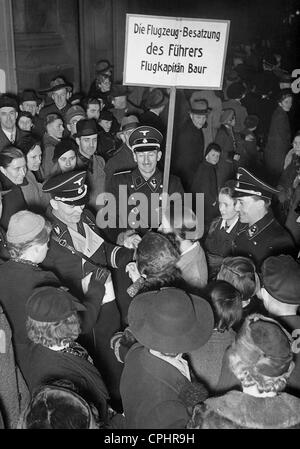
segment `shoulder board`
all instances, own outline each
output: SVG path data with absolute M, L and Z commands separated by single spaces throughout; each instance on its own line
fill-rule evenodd
M 114 176 L 122 174 L 131 173 L 131 170 L 127 170 L 125 171 L 116 172 L 112 175 Z

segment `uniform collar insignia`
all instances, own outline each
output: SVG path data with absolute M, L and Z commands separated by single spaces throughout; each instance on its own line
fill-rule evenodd
M 255 224 L 253 225 L 252 226 L 248 228 L 248 234 L 251 239 L 254 235 L 255 235 L 258 230 L 258 226 Z

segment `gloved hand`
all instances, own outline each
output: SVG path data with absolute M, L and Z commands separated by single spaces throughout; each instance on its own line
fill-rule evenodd
M 87 294 L 85 295 L 90 296 L 96 294 L 100 295 L 99 294 L 100 289 L 104 291 L 105 291 L 105 289 L 104 285 L 110 273 L 109 269 L 105 267 L 99 267 L 92 273 L 88 288 Z

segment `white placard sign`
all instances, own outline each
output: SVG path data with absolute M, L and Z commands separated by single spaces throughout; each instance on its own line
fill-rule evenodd
M 186 88 L 222 89 L 224 67 L 227 49 L 230 21 L 207 19 L 194 19 L 127 14 L 126 21 L 126 35 L 123 84 L 130 85 L 163 86 Z

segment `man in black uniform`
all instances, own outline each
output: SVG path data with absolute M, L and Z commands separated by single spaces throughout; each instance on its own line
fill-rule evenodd
M 93 335 L 81 342 L 92 355 L 96 366 L 102 375 L 114 402 L 114 407 L 119 409 L 119 382 L 122 368 L 115 358 L 110 348 L 110 339 L 115 332 L 121 329 L 120 313 L 116 301 L 116 297 L 110 271 L 107 267 L 122 269 L 133 259 L 133 250 L 108 243 L 102 237 L 91 212 L 84 208 L 88 198 L 87 186 L 85 183 L 86 172 L 67 172 L 49 179 L 43 184 L 43 191 L 50 193 L 51 197 L 50 204 L 52 208 L 48 217 L 53 225 L 48 252 L 42 267 L 52 270 L 77 298 L 83 298 L 88 290 L 92 275 L 96 270 L 101 269 L 100 276 L 106 276 L 105 287 L 105 293 L 103 297 L 99 294 L 99 299 L 102 303 L 96 324 L 93 330 Z M 124 241 L 124 245 L 127 245 L 130 238 Z
M 270 208 L 272 195 L 279 193 L 278 191 L 264 182 L 242 167 L 238 167 L 237 180 L 234 188 L 237 199 L 236 209 L 238 210 L 241 222 L 247 224 L 237 234 L 234 243 L 234 255 L 239 255 L 252 258 L 259 269 L 264 260 L 269 256 L 283 254 L 290 254 L 296 257 L 296 249 L 292 238 L 286 229 L 282 227 L 274 217 Z
M 161 144 L 163 137 L 161 133 L 155 128 L 148 126 L 139 126 L 130 135 L 128 143 L 132 150 L 137 166 L 134 170 L 115 173 L 112 178 L 107 193 L 111 193 L 115 201 L 116 208 L 112 208 L 108 196 L 106 206 L 99 211 L 97 215 L 97 223 L 100 228 L 103 228 L 105 213 L 112 214 L 112 209 L 116 212 L 117 218 L 115 229 L 111 225 L 108 234 L 111 240 L 122 244 L 124 237 L 135 232 L 142 235 L 149 229 L 157 229 L 160 223 L 158 210 L 161 206 L 163 187 L 163 173 L 157 168 L 157 164 L 162 155 Z M 184 192 L 180 179 L 176 176 L 170 175 L 169 182 L 168 194 L 173 196 L 174 200 L 181 200 Z

